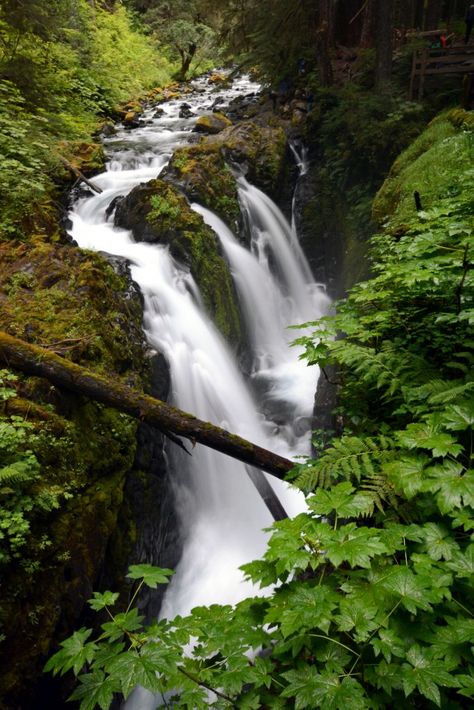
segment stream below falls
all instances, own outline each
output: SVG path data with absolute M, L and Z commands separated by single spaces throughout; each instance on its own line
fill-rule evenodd
M 248 337 L 252 361 L 250 373 L 242 373 L 233 353 L 204 310 L 197 285 L 188 270 L 171 256 L 168 247 L 134 242 L 129 232 L 115 227 L 105 213 L 113 198 L 126 194 L 135 186 L 158 176 L 176 148 L 197 139 L 192 130 L 197 116 L 210 111 L 217 98 L 225 106 L 235 97 L 257 92 L 260 86 L 241 76 L 229 88 L 216 90 L 204 78 L 193 82 L 194 91 L 185 97 L 195 115 L 191 118 L 179 118 L 180 98 L 159 105 L 165 113 L 155 118 L 153 107 L 145 112 L 146 124 L 131 131 L 122 129 L 104 141 L 108 158 L 107 171 L 93 179 L 104 192 L 78 199 L 71 210 L 71 236 L 81 247 L 124 257 L 130 261 L 132 276 L 144 296 L 144 327 L 150 347 L 164 354 L 171 370 L 171 404 L 223 427 L 288 458 L 309 454 L 311 418 L 318 371 L 298 359 L 299 350 L 288 345 L 297 335 L 286 326 L 317 319 L 327 311 L 329 301 L 322 288 L 315 284 L 295 231 L 271 199 L 243 178 L 239 178 L 239 200 L 250 232 L 250 249 L 245 248 L 220 218 L 200 205 L 191 205 L 215 231 L 232 273 Z M 173 482 L 184 543 L 182 557 L 164 597 L 161 614 L 168 618 L 188 613 L 194 606 L 216 603 L 235 603 L 249 594 L 261 593 L 244 580 L 238 566 L 263 554 L 268 534 L 261 529 L 269 526 L 273 520 L 241 462 L 198 445 L 187 458 L 169 441 L 166 452 L 173 468 Z M 303 496 L 277 479 L 267 476 L 288 515 L 295 515 L 304 508 Z M 127 710 L 150 710 L 158 703 L 151 694 L 138 688 L 126 703 Z M 306 168 L 298 156 L 300 172 Z

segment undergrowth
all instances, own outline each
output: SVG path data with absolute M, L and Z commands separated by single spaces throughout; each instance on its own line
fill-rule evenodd
M 107 7 L 84 0 L 58 0 L 50 4 L 27 0 L 19 13 L 14 3 L 6 4 L 0 11 L 0 238 L 23 237 L 31 230 L 31 220 L 43 212 L 54 197 L 54 180 L 59 172 L 58 143 L 63 142 L 62 151 L 69 141 L 89 141 L 107 115 L 113 114 L 122 103 L 152 87 L 170 82 L 173 66 L 157 50 L 152 41 L 137 29 L 125 8 L 120 4 Z

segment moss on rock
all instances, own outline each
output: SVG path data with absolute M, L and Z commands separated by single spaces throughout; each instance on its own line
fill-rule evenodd
M 58 144 L 59 152 L 70 161 L 73 166 L 87 176 L 93 175 L 103 171 L 105 168 L 105 153 L 102 144 L 94 142 L 68 141 L 63 141 Z
M 162 178 L 179 186 L 185 193 L 190 200 L 196 201 L 212 210 L 232 227 L 240 218 L 240 211 L 236 181 L 222 154 L 220 146 L 204 143 L 178 149 L 174 154 L 169 165 L 162 174 Z
M 201 216 L 192 210 L 185 196 L 178 191 L 176 187 L 161 179 L 156 179 L 136 187 L 117 207 L 115 220 L 118 226 L 132 230 L 135 240 L 169 245 L 171 252 L 179 261 L 188 266 L 199 287 L 206 308 L 224 337 L 234 344 L 240 343 L 240 319 L 231 277 L 228 266 L 220 254 L 217 239 L 214 233 L 204 222 Z
M 34 707 L 34 684 L 54 640 L 70 633 L 77 621 L 86 600 L 96 586 L 109 541 L 115 533 L 127 475 L 133 465 L 136 443 L 136 423 L 123 414 L 57 389 L 43 379 L 21 377 L 16 384 L 17 395 L 5 403 L 0 413 L 1 423 L 29 421 L 28 445 L 39 464 L 39 474 L 15 493 L 26 505 L 23 514 L 29 525 L 27 544 L 20 548 L 19 555 L 3 563 L 0 570 L 4 587 L 0 604 L 0 633 L 6 637 L 0 646 L 1 665 L 0 695 L 6 707 Z M 73 247 L 33 240 L 29 245 L 11 242 L 0 244 L 0 329 L 53 350 L 65 357 L 111 377 L 118 377 L 130 384 L 140 386 L 145 368 L 141 326 L 142 317 L 140 299 L 134 296 L 128 278 L 117 274 L 100 255 L 80 251 Z M 28 499 L 37 500 L 39 495 L 47 504 L 29 506 Z M 124 544 L 120 564 L 125 567 L 127 548 Z
M 217 113 L 207 114 L 198 118 L 193 129 L 195 132 L 211 134 L 218 134 L 233 124 L 223 113 L 215 112 Z
M 287 143 L 286 135 L 282 126 L 262 126 L 253 121 L 244 121 L 235 126 L 231 126 L 215 137 L 210 137 L 205 140 L 210 144 L 219 145 L 227 158 L 242 165 L 249 180 L 258 187 L 273 195 L 277 193 L 282 176 L 285 170 Z

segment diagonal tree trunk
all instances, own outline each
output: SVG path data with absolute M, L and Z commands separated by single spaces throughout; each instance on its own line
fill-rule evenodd
M 192 444 L 199 443 L 221 452 L 282 479 L 294 464 L 289 460 L 210 423 L 202 421 L 188 413 L 173 407 L 159 400 L 92 372 L 57 355 L 44 348 L 39 347 L 13 337 L 0 330 L 0 362 L 6 366 L 34 376 L 44 377 L 56 386 L 90 398 L 123 412 L 156 428 L 176 442 L 177 436 L 190 440 Z

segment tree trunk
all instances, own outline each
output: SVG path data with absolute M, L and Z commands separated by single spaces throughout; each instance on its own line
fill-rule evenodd
M 194 446 L 196 442 L 221 452 L 282 479 L 294 465 L 291 461 L 252 443 L 219 427 L 198 419 L 192 415 L 152 397 L 133 390 L 118 382 L 107 379 L 85 368 L 66 360 L 44 348 L 29 344 L 0 331 L 0 360 L 7 366 L 33 376 L 44 377 L 57 387 L 88 397 L 125 413 L 156 428 L 176 442 L 176 435 L 189 439 Z
M 327 48 L 334 47 L 335 39 L 335 19 L 337 7 L 337 0 L 320 0 L 319 9 L 319 18 L 320 16 L 319 24 L 320 26 L 325 25 L 327 29 L 326 31 L 327 35 Z
M 360 46 L 363 48 L 369 48 L 374 46 L 375 24 L 375 15 L 376 7 L 375 9 L 376 1 L 374 0 L 366 0 L 361 33 Z
M 181 66 L 179 74 L 180 76 L 180 80 L 184 81 L 189 70 L 192 61 L 195 55 L 197 48 L 197 44 L 191 43 L 188 47 L 187 51 L 181 54 L 182 60 Z
M 419 4 L 419 0 L 400 0 L 396 6 L 397 12 L 394 25 L 402 31 L 409 29 L 415 29 L 417 26 L 417 5 Z
M 71 171 L 77 177 L 79 181 L 83 181 L 85 183 L 94 191 L 100 195 L 103 191 L 103 190 L 85 177 L 80 171 L 67 160 L 62 156 L 58 156 L 61 163 Z
M 333 74 L 330 56 L 330 19 L 331 15 L 330 0 L 322 0 L 318 13 L 315 14 L 313 21 L 316 20 L 315 37 L 316 60 L 318 68 L 320 84 L 324 87 L 330 87 L 333 82 Z
M 376 1 L 376 57 L 375 80 L 376 89 L 380 92 L 386 90 L 391 78 L 393 49 L 392 44 L 393 18 L 394 0 L 383 0 L 383 2 Z
M 424 26 L 425 30 L 429 30 L 438 29 L 440 21 L 443 1 L 441 0 L 427 0 L 427 3 L 425 3 L 425 21 Z

